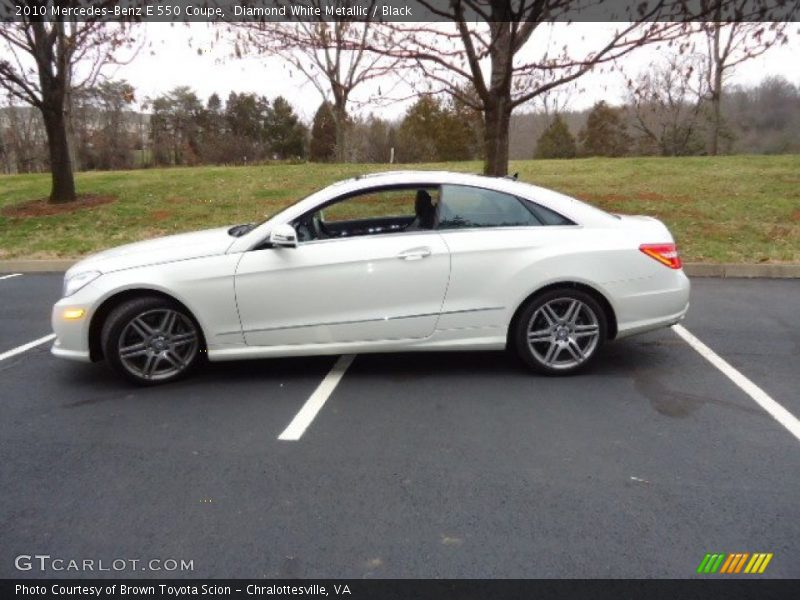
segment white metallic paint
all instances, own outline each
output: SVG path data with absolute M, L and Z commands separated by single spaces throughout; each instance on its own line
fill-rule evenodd
M 562 194 L 511 180 L 442 172 L 392 172 L 343 181 L 315 193 L 238 238 L 229 236 L 226 227 L 121 246 L 86 258 L 67 272 L 99 271 L 103 275 L 53 307 L 52 324 L 57 337 L 52 353 L 69 359 L 89 360 L 89 324 L 102 303 L 119 293 L 134 290 L 150 290 L 167 294 L 185 305 L 201 326 L 211 360 L 283 356 L 419 350 L 500 349 L 505 346 L 508 326 L 517 308 L 532 294 L 546 286 L 567 282 L 587 285 L 603 295 L 614 311 L 620 337 L 679 322 L 688 308 L 689 282 L 682 270 L 669 269 L 638 250 L 640 243 L 672 243 L 672 236 L 663 224 L 649 217 L 616 217 Z M 559 212 L 577 224 L 566 226 L 514 227 L 407 232 L 302 242 L 295 248 L 256 248 L 269 238 L 270 230 L 340 196 L 376 186 L 450 184 L 475 186 L 513 194 Z M 87 316 L 78 320 L 64 320 L 63 310 L 83 307 Z

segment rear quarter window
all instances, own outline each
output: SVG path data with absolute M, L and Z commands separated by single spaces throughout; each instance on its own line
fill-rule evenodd
M 530 201 L 524 201 L 528 209 L 532 211 L 542 223 L 544 225 L 556 226 L 563 225 L 576 225 L 573 221 L 550 209 Z

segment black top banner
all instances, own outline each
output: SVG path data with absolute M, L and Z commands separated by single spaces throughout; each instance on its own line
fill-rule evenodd
M 158 22 L 195 22 L 218 23 L 230 22 L 335 21 L 419 22 L 446 22 L 455 20 L 492 22 L 513 21 L 557 22 L 708 21 L 796 21 L 800 13 L 800 0 L 0 0 L 0 21 L 14 22 L 33 20 L 57 21 Z

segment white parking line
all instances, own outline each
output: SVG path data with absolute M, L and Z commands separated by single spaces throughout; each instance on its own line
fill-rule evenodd
M 0 276 L 0 280 L 3 280 L 12 278 L 17 277 L 23 275 L 20 273 L 13 273 L 15 274 L 10 274 L 2 276 Z
M 307 428 L 324 405 L 328 398 L 335 389 L 349 366 L 353 361 L 356 355 L 342 355 L 337 361 L 291 422 L 277 439 L 287 441 L 296 441 L 300 439 Z
M 672 329 L 696 351 L 724 374 L 735 384 L 747 394 L 778 422 L 783 426 L 800 441 L 800 422 L 796 417 L 740 372 L 732 366 L 681 325 L 673 325 Z
M 22 353 L 30 349 L 53 340 L 56 336 L 54 333 L 43 337 L 0 354 L 0 361 L 2 361 Z

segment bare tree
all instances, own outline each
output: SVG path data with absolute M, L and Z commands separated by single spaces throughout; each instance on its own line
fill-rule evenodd
M 47 165 L 47 142 L 40 115 L 33 107 L 15 105 L 11 98 L 6 98 L 6 106 L 0 107 L 0 154 L 4 162 L 4 172 L 9 173 L 23 173 L 44 171 Z
M 724 20 L 731 17 L 730 9 L 734 10 L 734 16 L 746 10 L 752 0 L 736 0 L 727 7 L 721 3 L 716 5 L 713 16 L 713 21 L 702 23 L 701 30 L 705 37 L 708 66 L 707 71 L 709 96 L 712 112 L 709 145 L 709 153 L 716 156 L 719 151 L 719 138 L 724 125 L 721 109 L 723 92 L 726 77 L 739 65 L 762 54 L 774 45 L 787 43 L 786 22 L 749 22 L 738 20 Z
M 741 20 L 766 17 L 753 0 L 705 0 L 697 3 L 680 0 L 652 0 L 639 3 L 623 16 L 629 21 L 614 23 L 614 29 L 593 35 L 593 47 L 580 53 L 580 44 L 566 44 L 556 49 L 549 42 L 554 27 L 566 27 L 583 9 L 603 11 L 605 5 L 610 13 L 614 7 L 612 0 L 451 0 L 446 4 L 430 0 L 416 0 L 423 10 L 445 23 L 384 24 L 376 30 L 381 34 L 370 38 L 370 49 L 405 59 L 416 66 L 427 93 L 446 92 L 458 97 L 460 89 L 468 88 L 475 93 L 460 99 L 484 115 L 485 174 L 500 175 L 507 173 L 508 161 L 510 115 L 515 108 L 549 91 L 574 81 L 596 68 L 613 68 L 615 61 L 646 44 L 657 42 L 678 43 L 682 48 L 694 21 L 709 18 L 716 6 L 722 6 L 728 13 L 734 1 L 747 4 L 737 16 Z M 537 53 L 535 48 L 540 40 L 547 48 Z
M 135 122 L 136 118 L 131 109 L 135 99 L 135 90 L 126 80 L 112 81 L 106 80 L 95 86 L 77 91 L 70 115 L 75 123 L 75 157 L 79 159 L 84 168 L 93 169 L 127 169 L 133 166 L 134 155 L 133 150 L 136 143 Z
M 568 44 L 554 50 L 550 45 L 538 56 L 532 49 L 534 39 L 548 40 L 553 27 L 567 27 L 567 23 L 552 24 L 556 20 L 566 21 L 581 3 L 570 0 L 451 0 L 446 8 L 431 0 L 416 0 L 422 7 L 437 18 L 445 20 L 446 24 L 385 24 L 380 29 L 382 36 L 373 42 L 371 48 L 380 52 L 382 46 L 394 49 L 387 52 L 414 62 L 423 75 L 422 79 L 436 91 L 446 91 L 482 113 L 484 121 L 485 174 L 496 175 L 507 174 L 508 163 L 510 115 L 515 108 L 553 89 L 576 80 L 600 65 L 608 65 L 637 48 L 652 42 L 676 39 L 688 31 L 688 23 L 660 21 L 671 15 L 681 15 L 674 0 L 662 0 L 641 4 L 631 22 L 617 23 L 615 29 L 597 37 L 599 41 L 589 50 L 580 54 L 571 50 Z M 459 96 L 459 89 L 470 88 L 475 94 Z M 592 0 L 595 5 L 604 0 Z
M 571 83 L 550 90 L 541 94 L 533 99 L 529 104 L 533 109 L 534 118 L 531 121 L 532 130 L 530 135 L 534 139 L 539 139 L 546 131 L 552 127 L 553 123 L 556 118 L 563 118 L 563 114 L 568 111 L 573 95 L 576 90 L 575 84 Z M 513 129 L 513 124 L 511 124 L 509 129 Z M 512 144 L 510 139 L 510 149 Z M 512 133 L 510 130 L 510 137 Z
M 110 25 L 92 20 L 80 22 L 73 17 L 54 16 L 52 11 L 64 8 L 60 2 L 29 0 L 0 0 L 0 7 L 4 14 L 14 14 L 13 7 L 22 4 L 26 9 L 18 22 L 0 22 L 0 86 L 16 99 L 37 108 L 42 114 L 48 141 L 52 186 L 49 201 L 55 203 L 69 202 L 76 199 L 71 152 L 66 111 L 72 91 L 93 83 L 105 65 L 114 61 L 116 52 L 127 42 L 124 26 Z
M 373 31 L 374 24 L 369 17 L 360 21 L 338 20 L 332 22 L 324 20 L 325 8 L 331 6 L 344 11 L 364 4 L 348 0 L 303 0 L 302 5 L 318 9 L 322 16 L 298 17 L 299 21 L 285 22 L 250 22 L 237 24 L 241 33 L 237 37 L 236 53 L 240 54 L 246 48 L 253 47 L 266 54 L 279 56 L 306 78 L 320 94 L 323 101 L 329 101 L 332 107 L 336 129 L 336 150 L 337 160 L 342 161 L 345 156 L 345 137 L 348 121 L 348 105 L 356 88 L 392 72 L 399 60 L 368 51 L 368 41 Z M 368 15 L 373 15 L 374 0 L 366 6 Z
M 662 156 L 678 156 L 697 153 L 699 141 L 699 131 L 704 121 L 704 105 L 708 94 L 705 62 L 702 56 L 673 53 L 660 65 L 652 64 L 634 80 L 628 80 L 629 105 L 633 118 L 633 125 L 647 140 L 650 147 L 654 146 Z

